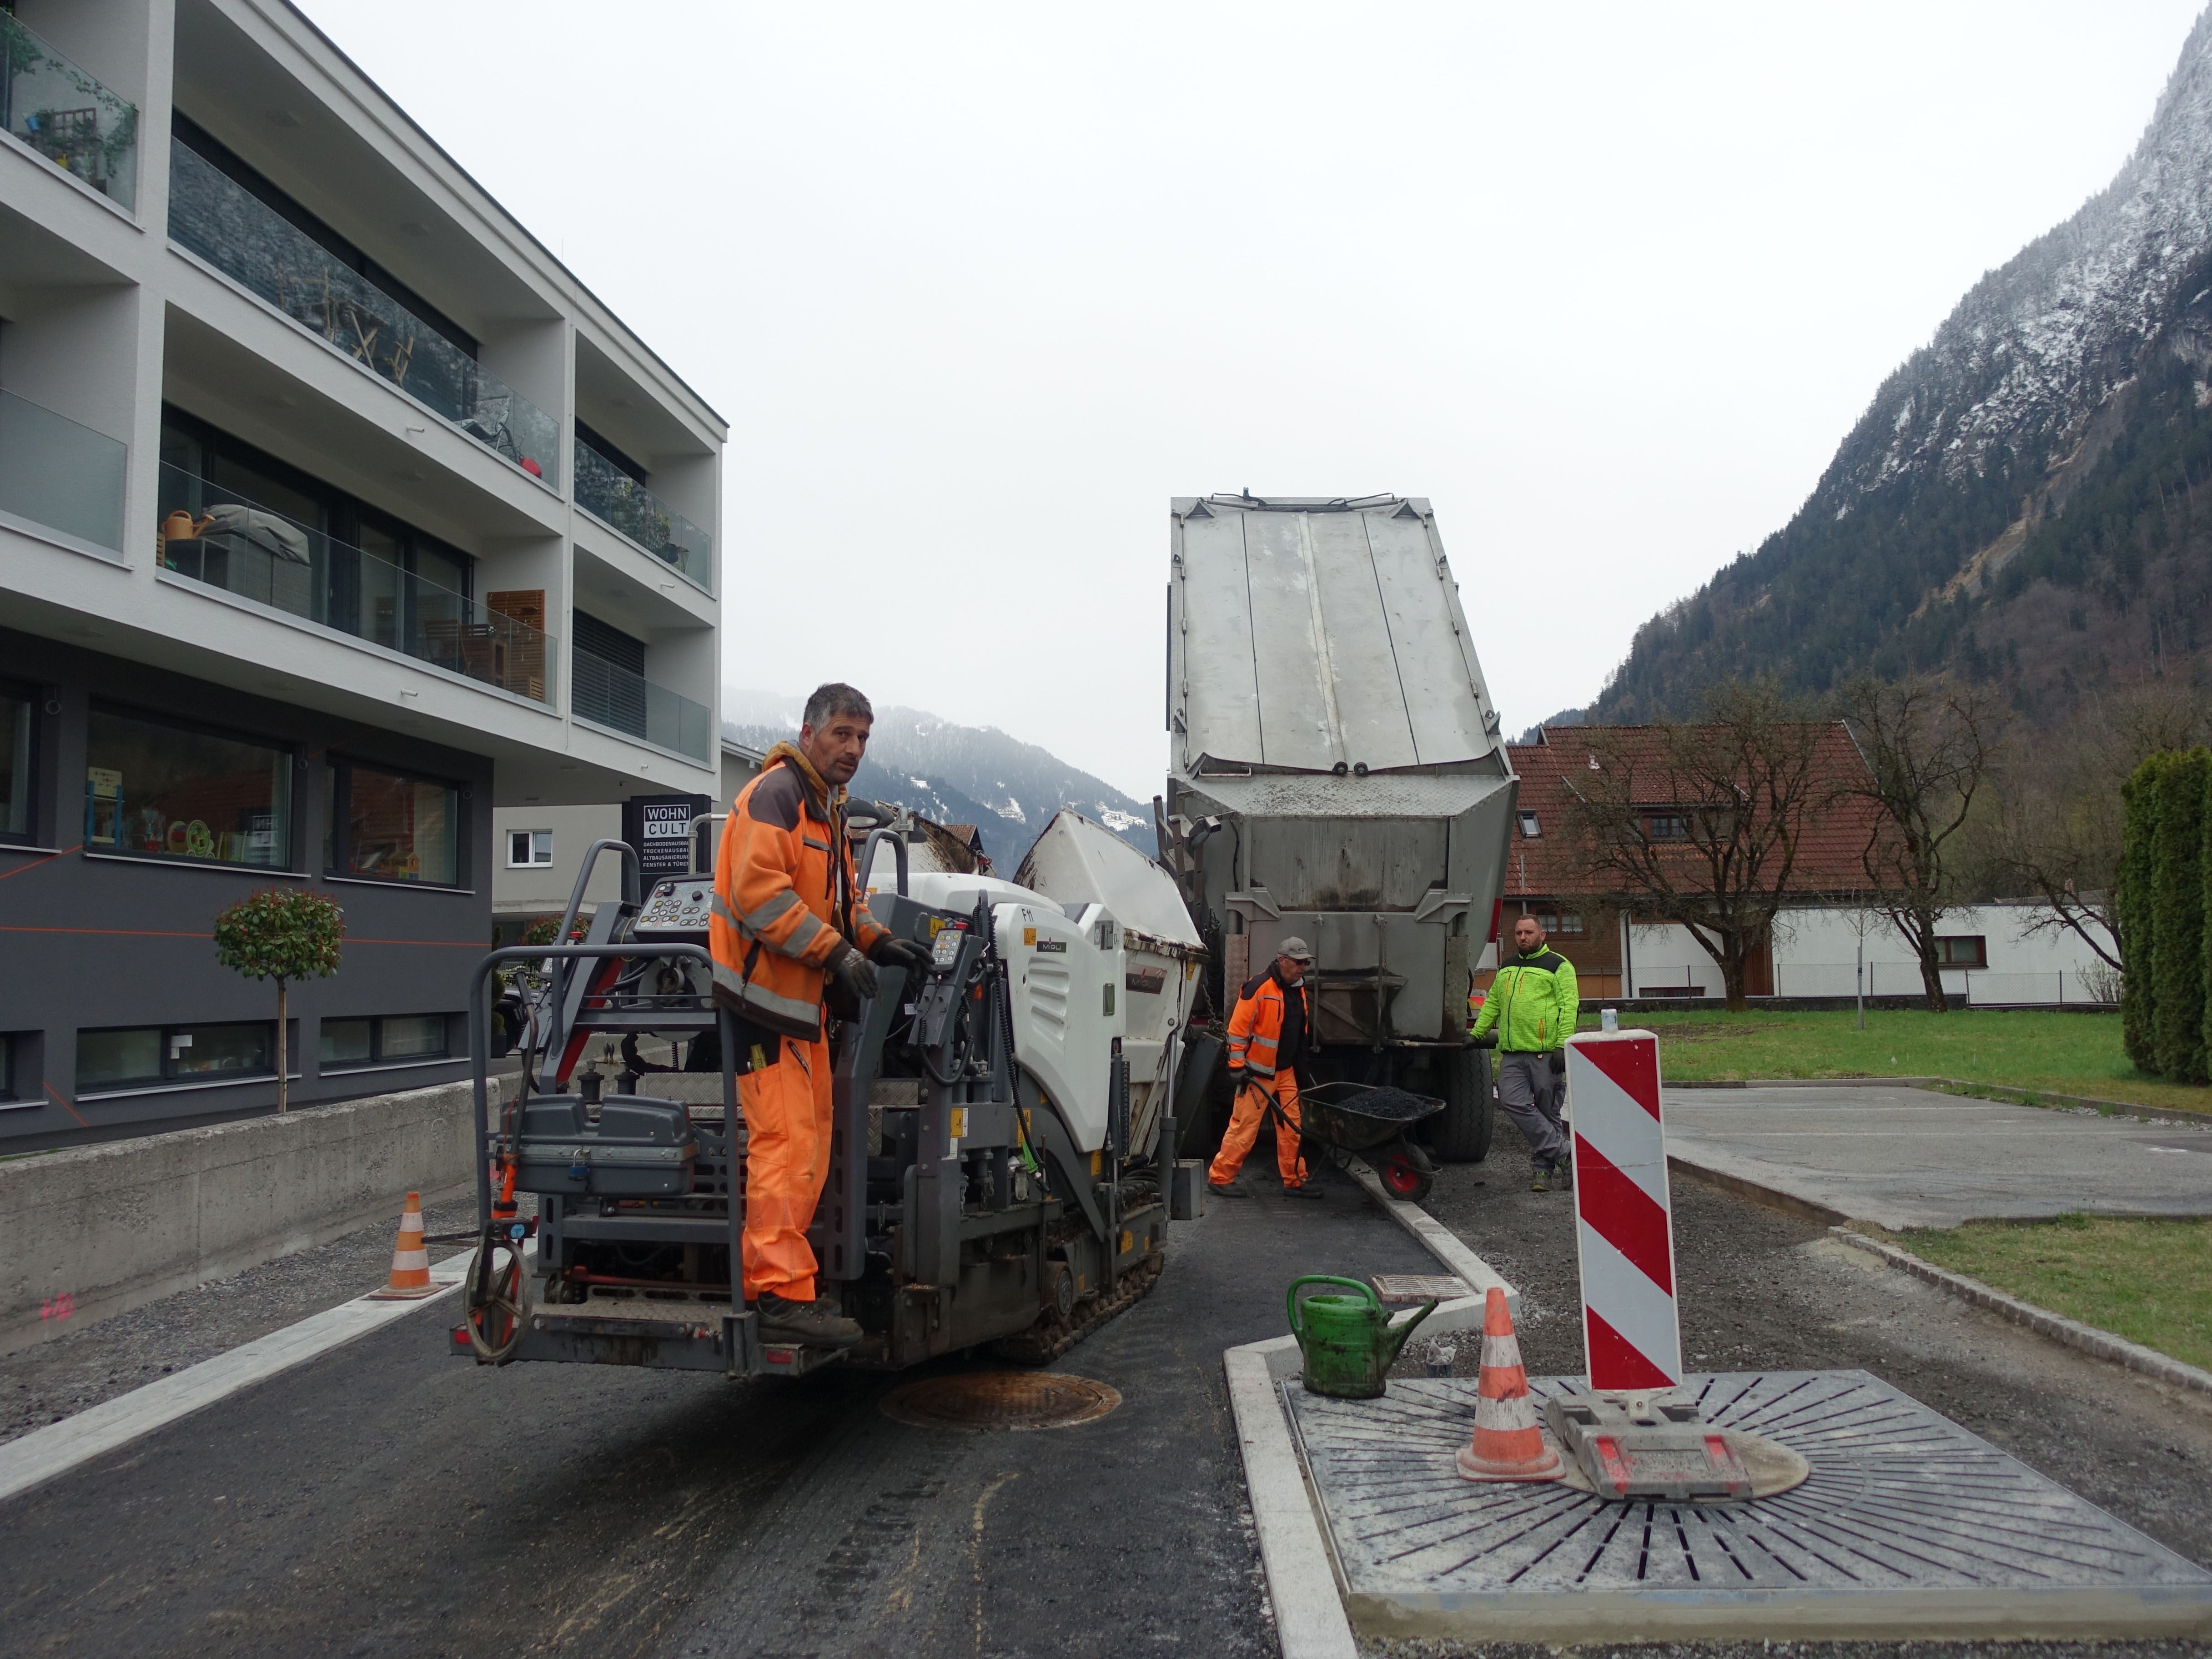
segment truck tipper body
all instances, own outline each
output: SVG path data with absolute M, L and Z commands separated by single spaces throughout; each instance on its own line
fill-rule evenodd
M 1466 1043 L 1470 976 L 1495 939 L 1516 784 L 1429 501 L 1421 498 L 1268 499 L 1237 495 L 1171 502 L 1167 712 L 1171 757 L 1161 826 L 1162 848 L 1215 959 L 1212 1012 L 1224 1020 L 1240 984 L 1267 968 L 1285 937 L 1304 937 L 1316 954 L 1316 1080 L 1389 1084 L 1446 1098 L 1435 1143 L 1447 1158 L 1477 1158 L 1487 1148 L 1490 1093 L 1487 1059 Z

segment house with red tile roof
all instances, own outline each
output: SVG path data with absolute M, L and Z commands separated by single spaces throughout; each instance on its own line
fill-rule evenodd
M 1500 938 L 1509 938 L 1516 917 L 1534 915 L 1556 949 L 1575 964 L 1584 999 L 1662 995 L 1705 996 L 1719 990 L 1719 968 L 1685 928 L 1649 917 L 1631 919 L 1612 901 L 1622 884 L 1619 875 L 1594 870 L 1586 836 L 1575 830 L 1577 802 L 1601 797 L 1593 775 L 1607 765 L 1634 767 L 1637 788 L 1656 790 L 1652 800 L 1634 800 L 1652 840 L 1685 832 L 1682 803 L 1665 799 L 1664 727 L 1546 726 L 1534 744 L 1509 745 L 1508 755 L 1519 781 L 1515 835 L 1508 853 Z M 1862 856 L 1880 820 L 1880 808 L 1852 791 L 1868 778 L 1866 764 L 1845 726 L 1823 723 L 1813 734 L 1813 779 L 1791 866 L 1779 879 L 1791 910 L 1865 909 L 1869 886 Z M 1773 995 L 1775 940 L 1759 945 L 1747 980 L 1750 995 Z

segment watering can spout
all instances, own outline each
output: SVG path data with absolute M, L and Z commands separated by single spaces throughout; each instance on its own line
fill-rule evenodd
M 1440 1304 L 1432 1300 L 1424 1304 L 1412 1317 L 1401 1324 L 1386 1328 L 1382 1338 L 1383 1347 L 1382 1366 L 1386 1370 L 1394 1364 L 1414 1331 Z

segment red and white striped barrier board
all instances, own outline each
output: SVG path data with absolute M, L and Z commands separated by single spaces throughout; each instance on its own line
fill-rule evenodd
M 1662 1115 L 1658 1038 L 1648 1030 L 1576 1034 L 1567 1044 L 1567 1069 L 1580 1272 L 1589 1387 L 1595 1393 L 1650 1390 L 1679 1384 L 1682 1373 L 1671 1233 L 1671 1205 Z

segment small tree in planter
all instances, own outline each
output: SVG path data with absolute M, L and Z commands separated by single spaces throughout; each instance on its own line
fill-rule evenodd
M 293 981 L 331 975 L 338 969 L 344 928 L 342 907 L 328 896 L 296 888 L 258 890 L 222 912 L 216 920 L 213 935 L 219 962 L 251 979 L 274 979 L 277 988 L 276 1064 L 278 1113 L 286 1111 L 288 1097 L 287 1032 L 289 983 Z

